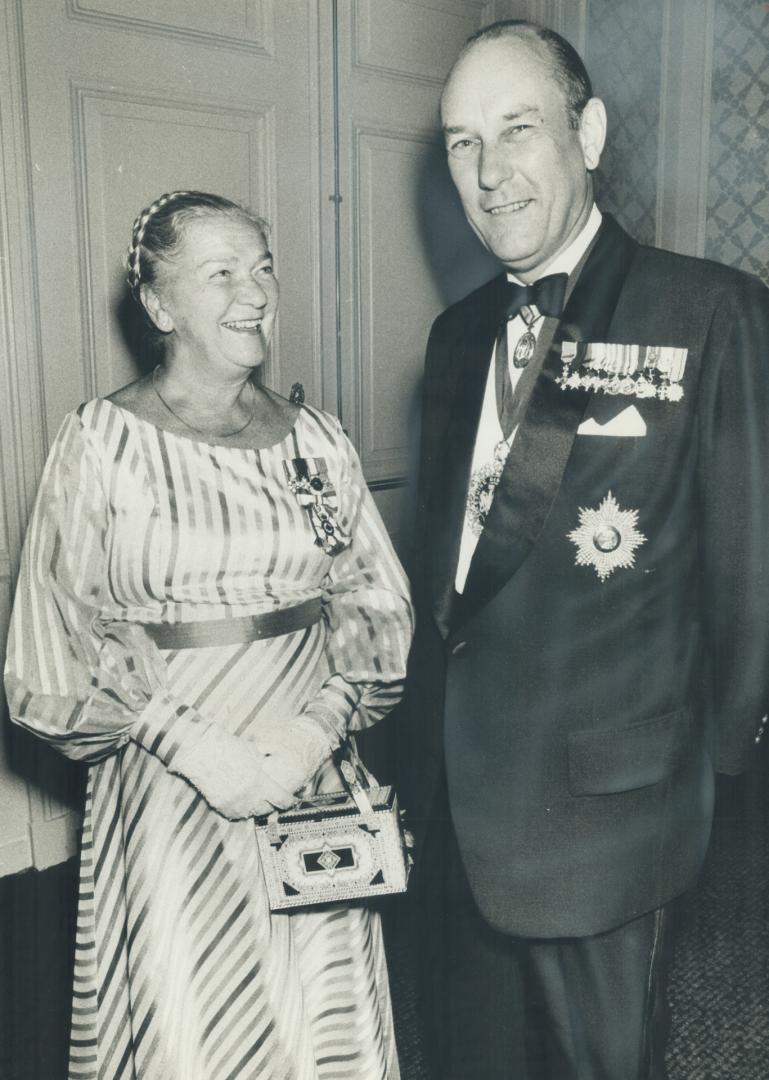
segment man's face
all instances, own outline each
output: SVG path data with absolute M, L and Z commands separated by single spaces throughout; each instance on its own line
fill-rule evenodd
M 596 167 L 603 144 L 605 116 L 601 102 L 594 98 L 587 104 L 577 128 L 571 127 L 565 94 L 553 76 L 548 58 L 533 44 L 514 37 L 505 37 L 476 44 L 455 66 L 444 89 L 441 110 L 450 170 L 469 222 L 483 243 L 507 268 L 525 280 L 535 280 L 557 254 L 575 238 L 586 221 L 592 205 L 592 186 L 587 169 Z

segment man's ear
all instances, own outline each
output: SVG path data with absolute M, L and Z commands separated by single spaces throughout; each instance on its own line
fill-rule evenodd
M 607 119 L 605 107 L 601 99 L 593 97 L 586 104 L 580 117 L 579 135 L 586 167 L 590 172 L 598 166 L 605 141 L 607 125 Z
M 143 306 L 153 324 L 163 333 L 170 333 L 174 328 L 173 318 L 163 305 L 161 299 L 155 290 L 149 286 L 143 284 L 140 288 L 140 298 Z

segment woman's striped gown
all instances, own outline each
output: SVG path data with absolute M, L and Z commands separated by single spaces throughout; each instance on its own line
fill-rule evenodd
M 251 821 L 230 822 L 212 810 L 189 784 L 165 768 L 211 721 L 243 736 L 313 710 L 348 731 L 367 726 L 383 716 L 399 699 L 412 618 L 404 578 L 365 484 L 355 454 L 335 419 L 314 409 L 301 410 L 292 435 L 266 450 L 226 448 L 168 433 L 101 398 L 67 416 L 49 457 L 26 542 L 5 676 L 12 716 L 68 755 L 90 764 L 83 837 L 70 1068 L 71 1080 L 311 1080 L 392 1078 L 399 1076 L 379 920 L 361 905 L 287 914 L 269 912 Z M 219 619 L 286 607 L 321 595 L 325 619 L 309 629 L 250 644 L 160 652 L 138 624 Z M 299 457 L 323 458 L 338 499 L 338 520 L 353 541 L 333 558 L 315 545 L 310 520 L 287 485 L 284 460 Z

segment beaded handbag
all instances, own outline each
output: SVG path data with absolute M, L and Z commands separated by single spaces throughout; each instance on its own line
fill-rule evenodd
M 255 819 L 256 837 L 267 887 L 271 911 L 278 911 L 402 892 L 406 889 L 412 862 L 410 851 L 412 840 L 404 825 L 395 793 L 391 787 L 362 786 L 353 762 L 344 758 L 338 763 L 346 790 L 316 797 L 289 809 Z

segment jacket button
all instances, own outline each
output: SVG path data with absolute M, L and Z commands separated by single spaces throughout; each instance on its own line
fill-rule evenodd
M 460 657 L 466 653 L 468 648 L 468 642 L 463 639 L 452 644 L 450 651 L 452 656 Z

